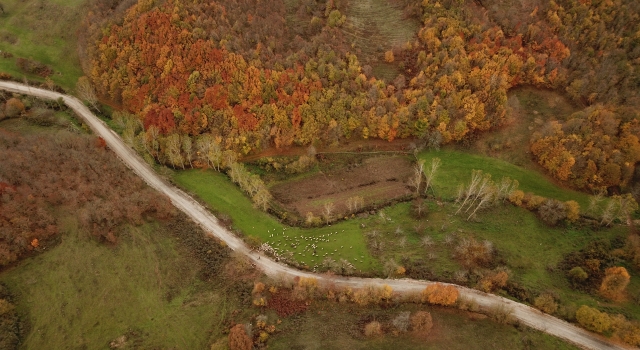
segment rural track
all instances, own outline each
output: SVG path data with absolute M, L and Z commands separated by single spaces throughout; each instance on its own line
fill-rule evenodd
M 103 138 L 111 150 L 132 170 L 150 186 L 169 197 L 173 205 L 189 216 L 208 233 L 222 240 L 233 250 L 246 256 L 269 277 L 291 279 L 298 277 L 316 278 L 320 285 L 332 285 L 356 289 L 371 286 L 380 286 L 387 285 L 393 288 L 393 292 L 407 294 L 418 293 L 434 282 L 421 280 L 365 278 L 334 276 L 329 276 L 301 271 L 274 261 L 268 257 L 251 250 L 241 239 L 222 226 L 213 214 L 186 193 L 160 178 L 150 166 L 111 129 L 88 109 L 80 100 L 75 97 L 10 81 L 0 81 L 1 90 L 53 100 L 61 99 L 98 135 Z M 462 286 L 454 285 L 459 291 L 461 297 L 474 301 L 480 309 L 489 310 L 499 308 L 505 308 L 512 311 L 513 318 L 522 324 L 557 337 L 585 349 L 632 349 L 624 345 L 619 344 L 528 306 L 499 296 L 485 293 Z

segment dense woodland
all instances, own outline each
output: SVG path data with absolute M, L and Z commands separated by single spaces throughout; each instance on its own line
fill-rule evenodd
M 128 223 L 140 224 L 148 218 L 167 218 L 174 215 L 174 209 L 168 201 L 151 189 L 125 167 L 112 153 L 105 149 L 104 141 L 92 136 L 75 133 L 64 129 L 49 132 L 22 135 L 0 128 L 0 214 L 0 267 L 10 264 L 31 251 L 42 249 L 63 229 L 59 219 L 67 212 L 78 216 L 79 223 L 98 239 L 115 243 L 122 226 Z M 27 110 L 19 99 L 12 98 L 0 106 L 4 108 L 0 116 L 0 121 L 16 105 L 21 108 L 14 115 L 42 124 L 51 119 L 52 111 L 40 106 Z
M 162 4 L 141 0 L 113 23 L 94 26 L 96 42 L 89 50 L 91 59 L 90 76 L 101 94 L 119 103 L 143 122 L 144 128 L 139 139 L 157 160 L 174 166 L 199 165 L 189 148 L 171 147 L 173 133 L 194 139 L 203 136 L 213 147 L 243 154 L 273 146 L 277 148 L 314 143 L 335 144 L 354 138 L 417 138 L 432 147 L 475 137 L 479 132 L 499 127 L 505 123 L 507 90 L 522 84 L 565 91 L 579 105 L 594 105 L 571 116 L 561 116 L 534 134 L 531 147 L 535 159 L 554 176 L 578 188 L 591 190 L 610 189 L 632 191 L 635 165 L 640 159 L 638 98 L 640 35 L 636 30 L 638 5 L 631 1 L 567 1 L 521 5 L 499 11 L 488 1 L 486 10 L 471 2 L 423 1 L 420 9 L 405 1 L 407 14 L 420 13 L 423 25 L 413 42 L 390 49 L 383 57 L 389 62 L 395 61 L 405 72 L 389 83 L 371 76 L 371 67 L 361 65 L 342 29 L 347 3 L 339 1 L 304 1 L 291 8 L 276 0 L 256 4 L 250 1 L 188 2 L 167 1 Z

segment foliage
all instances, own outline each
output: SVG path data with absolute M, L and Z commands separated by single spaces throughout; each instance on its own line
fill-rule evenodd
M 548 293 L 544 293 L 535 298 L 534 302 L 534 306 L 540 310 L 546 313 L 550 314 L 554 314 L 558 309 L 558 305 L 555 300 L 555 299 L 552 295 Z
M 567 209 L 565 203 L 552 199 L 548 199 L 543 202 L 543 204 L 538 208 L 538 212 L 543 221 L 552 226 L 556 225 L 567 217 Z
M 364 328 L 364 332 L 365 336 L 370 337 L 374 337 L 382 334 L 382 327 L 379 321 L 373 321 L 368 323 L 367 323 Z
M 25 109 L 25 107 L 23 103 L 20 99 L 14 97 L 6 101 L 6 103 L 4 113 L 6 117 L 11 118 L 19 116 Z
M 421 294 L 422 302 L 427 302 L 431 304 L 438 305 L 448 306 L 452 305 L 457 301 L 459 294 L 459 290 L 452 285 L 446 285 L 439 283 L 433 283 L 426 287 Z
M 543 129 L 532 136 L 531 151 L 541 165 L 559 179 L 570 183 L 577 188 L 595 190 L 614 187 L 627 188 L 631 185 L 635 165 L 640 159 L 640 142 L 638 138 L 640 134 L 640 119 L 623 111 L 614 111 L 599 105 L 576 113 L 564 122 L 552 121 Z
M 455 249 L 454 256 L 460 261 L 462 265 L 469 268 L 482 266 L 487 267 L 493 262 L 495 252 L 492 243 L 488 241 L 480 242 L 473 237 L 468 238 L 463 238 Z
M 154 124 L 163 136 L 175 132 L 192 136 L 209 133 L 221 140 L 222 148 L 244 153 L 267 146 L 285 147 L 294 144 L 308 144 L 317 140 L 332 143 L 356 136 L 365 138 L 374 137 L 391 141 L 398 137 L 440 135 L 441 142 L 457 141 L 505 122 L 506 90 L 523 82 L 544 85 L 554 80 L 560 68 L 553 68 L 568 55 L 568 50 L 556 39 L 545 40 L 541 46 L 524 43 L 521 37 L 506 37 L 498 27 L 474 25 L 476 18 L 451 8 L 423 3 L 424 22 L 416 40 L 405 45 L 419 54 L 402 54 L 416 70 L 407 85 L 404 77 L 389 85 L 368 75 L 349 48 L 350 39 L 339 29 L 346 19 L 337 8 L 324 7 L 326 21 L 315 15 L 321 8 L 317 3 L 301 4 L 296 16 L 314 26 L 300 33 L 286 22 L 286 8 L 281 2 L 269 1 L 258 10 L 245 1 L 238 0 L 223 4 L 215 2 L 182 4 L 172 1 L 154 6 L 142 0 L 127 12 L 122 23 L 95 24 L 90 31 L 94 33 L 94 46 L 90 49 L 93 69 L 91 77 L 100 92 L 123 104 L 143 121 L 147 130 Z M 150 28 L 142 32 L 135 28 Z
M 245 330 L 245 326 L 241 324 L 237 324 L 229 330 L 229 350 L 251 350 L 253 347 L 253 343 L 251 339 L 247 334 Z
M 20 343 L 20 319 L 8 290 L 3 284 L 0 284 L 0 349 L 17 349 Z
M 174 210 L 168 200 L 146 186 L 140 178 L 127 171 L 125 166 L 110 152 L 96 146 L 94 137 L 86 135 L 77 135 L 62 130 L 49 134 L 21 136 L 6 132 L 0 132 L 0 158 L 4 160 L 0 165 L 0 192 L 2 196 L 0 203 L 0 265 L 7 265 L 30 251 L 43 249 L 45 242 L 59 232 L 59 225 L 49 208 L 53 206 L 64 206 L 79 216 L 80 224 L 99 239 L 115 243 L 119 232 L 126 223 L 141 224 L 151 217 L 166 218 L 174 216 Z M 35 238 L 41 247 L 33 245 Z
M 300 300 L 293 298 L 291 292 L 284 288 L 280 288 L 274 293 L 273 293 L 269 299 L 267 304 L 269 308 L 274 310 L 280 317 L 286 317 L 297 314 L 301 313 L 307 310 L 308 304 L 304 300 Z
M 610 329 L 611 325 L 611 320 L 608 314 L 601 312 L 594 308 L 588 307 L 590 306 L 582 305 L 576 312 L 576 319 L 578 323 L 587 329 L 599 333 L 603 333 Z
M 410 324 L 410 314 L 412 314 L 408 311 L 403 311 L 391 321 L 396 330 L 400 332 L 404 332 L 408 331 Z
M 630 280 L 630 276 L 626 269 L 623 267 L 616 266 L 618 267 L 610 267 L 605 270 L 605 275 L 600 286 L 599 290 L 600 294 L 609 299 L 615 300 L 620 299 L 623 295 L 628 284 Z
M 433 326 L 433 322 L 432 317 L 430 313 L 426 311 L 417 311 L 412 314 L 410 318 L 411 327 L 412 331 L 422 333 L 426 333 L 430 332 L 430 331 Z

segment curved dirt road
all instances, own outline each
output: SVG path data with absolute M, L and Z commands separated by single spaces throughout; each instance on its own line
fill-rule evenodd
M 101 136 L 123 162 L 153 188 L 168 196 L 173 204 L 189 216 L 209 233 L 224 241 L 233 250 L 243 254 L 268 275 L 276 278 L 311 277 L 316 278 L 319 284 L 333 284 L 337 286 L 350 287 L 355 289 L 371 285 L 379 286 L 390 285 L 396 293 L 416 293 L 435 282 L 406 279 L 372 279 L 334 276 L 332 277 L 300 271 L 276 262 L 263 255 L 258 260 L 259 254 L 252 251 L 237 237 L 220 225 L 215 217 L 206 209 L 187 194 L 162 180 L 119 136 L 98 118 L 77 98 L 42 89 L 27 86 L 16 82 L 0 81 L 0 89 L 35 96 L 40 98 L 56 100 L 62 98 L 66 105 L 73 109 L 96 134 Z M 460 296 L 474 300 L 481 309 L 490 309 L 498 307 L 505 307 L 512 310 L 513 317 L 523 324 L 562 339 L 586 349 L 628 349 L 630 348 L 614 343 L 607 339 L 525 305 L 502 297 L 485 293 L 461 286 L 456 286 L 460 292 Z

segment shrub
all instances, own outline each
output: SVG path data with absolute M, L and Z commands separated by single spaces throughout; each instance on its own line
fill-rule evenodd
M 493 261 L 494 255 L 493 243 L 487 241 L 479 242 L 472 237 L 470 238 L 466 238 L 461 241 L 455 249 L 454 255 L 461 263 L 464 267 L 470 268 L 480 266 L 487 266 Z
M 411 329 L 416 332 L 424 333 L 428 333 L 431 329 L 433 325 L 432 317 L 430 313 L 426 311 L 418 311 L 413 314 L 410 318 Z
M 555 298 L 551 295 L 546 293 L 535 298 L 534 302 L 534 306 L 540 310 L 548 314 L 552 314 L 556 312 L 558 308 L 558 304 L 555 302 Z
M 252 293 L 253 294 L 259 294 L 263 292 L 265 288 L 265 287 L 264 283 L 260 282 L 256 282 L 254 283 L 254 287 Z
M 542 220 L 549 225 L 554 226 L 559 222 L 567 218 L 567 211 L 566 207 L 564 203 L 554 199 L 546 199 L 543 204 L 539 207 L 538 212 Z
M 297 278 L 297 282 L 293 289 L 293 298 L 299 300 L 314 299 L 317 288 L 317 279 L 311 277 L 309 278 L 303 277 Z
M 485 292 L 490 292 L 505 286 L 509 277 L 508 273 L 504 269 L 499 271 L 495 271 L 484 277 L 478 282 L 479 289 Z
M 364 332 L 365 336 L 370 337 L 376 336 L 382 334 L 382 329 L 381 324 L 377 321 L 373 321 L 368 323 L 367 323 L 364 328 Z
M 612 267 L 605 270 L 605 276 L 603 280 L 599 289 L 600 294 L 605 297 L 613 300 L 618 299 L 621 297 L 630 281 L 630 276 L 627 271 L 624 267 Z
M 25 109 L 25 107 L 21 100 L 16 98 L 11 98 L 6 102 L 5 109 L 5 113 L 6 117 L 11 118 L 19 116 Z
M 526 193 L 523 199 L 524 206 L 528 209 L 531 210 L 539 209 L 537 208 L 544 203 L 545 199 L 546 198 L 530 193 Z
M 281 317 L 287 317 L 296 314 L 301 313 L 307 310 L 308 306 L 306 302 L 302 300 L 296 300 L 291 296 L 291 292 L 283 288 L 279 288 L 270 298 L 268 303 L 268 307 L 272 309 Z
M 567 217 L 566 217 L 568 221 L 573 223 L 574 222 L 578 220 L 580 216 L 580 207 L 578 203 L 575 201 L 571 200 L 565 202 L 566 212 Z
M 453 305 L 457 301 L 459 294 L 458 289 L 451 285 L 444 285 L 440 283 L 435 283 L 426 287 L 422 294 L 422 302 L 427 302 L 431 304 L 447 306 Z
M 522 202 L 525 196 L 524 192 L 521 190 L 515 190 L 509 195 L 508 200 L 512 203 L 517 206 L 522 206 L 523 202 Z
M 497 322 L 503 324 L 509 324 L 514 321 L 513 314 L 513 308 L 508 306 L 504 304 L 502 304 L 490 310 L 490 316 Z
M 598 333 L 602 333 L 610 329 L 611 324 L 611 320 L 608 314 L 598 311 L 600 310 L 583 305 L 576 312 L 576 319 L 578 323 L 587 329 Z
M 387 63 L 391 63 L 394 62 L 395 58 L 394 57 L 393 51 L 389 50 L 390 51 L 386 51 L 384 56 L 385 60 Z
M 327 23 L 329 27 L 339 27 L 343 25 L 346 20 L 346 16 L 342 15 L 339 10 L 333 10 L 329 15 Z
M 401 332 L 405 332 L 409 329 L 410 321 L 410 312 L 408 311 L 402 311 L 397 317 L 393 319 L 392 323 L 395 328 L 399 331 Z
M 250 350 L 254 347 L 251 338 L 246 334 L 245 326 L 241 324 L 238 324 L 231 328 L 229 335 L 229 350 Z

